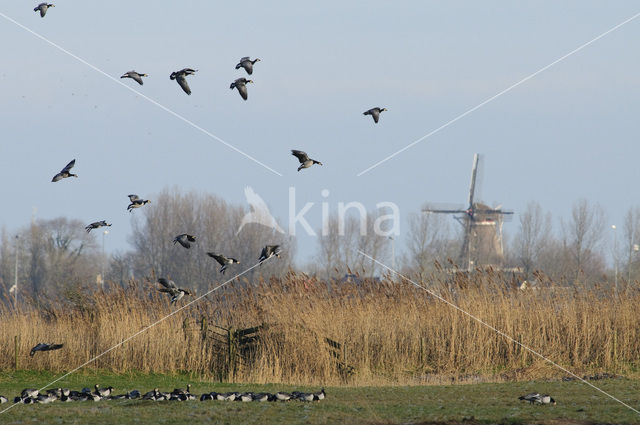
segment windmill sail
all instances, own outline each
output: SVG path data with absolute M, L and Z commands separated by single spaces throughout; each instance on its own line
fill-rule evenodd
M 504 257 L 502 241 L 502 226 L 505 215 L 514 214 L 510 211 L 505 211 L 499 206 L 495 208 L 475 201 L 476 184 L 480 155 L 475 153 L 473 161 L 470 186 L 469 191 L 467 209 L 425 209 L 424 212 L 437 213 L 462 214 L 454 218 L 463 226 L 463 239 L 458 264 L 470 270 L 476 267 L 489 265 L 501 267 L 504 262 Z

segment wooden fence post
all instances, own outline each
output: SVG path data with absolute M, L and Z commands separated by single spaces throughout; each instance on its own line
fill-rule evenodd
M 233 328 L 230 328 L 228 331 L 227 341 L 228 345 L 227 373 L 227 382 L 231 381 L 234 375 L 236 367 L 236 356 L 235 343 L 236 345 L 235 336 L 235 332 Z
M 206 338 L 207 330 L 207 320 L 205 316 L 202 316 L 201 321 L 201 330 L 202 338 L 203 342 Z

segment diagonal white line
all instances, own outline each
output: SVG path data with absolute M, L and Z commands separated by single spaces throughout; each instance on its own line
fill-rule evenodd
M 640 16 L 640 12 L 627 19 L 594 38 L 578 47 L 566 54 L 522 79 L 470 109 L 454 118 L 404 147 L 369 167 L 357 174 L 357 177 L 361 176 L 410 148 L 442 130 L 466 116 L 527 81 L 581 50 Z
M 223 287 L 229 283 L 250 271 L 261 264 L 260 262 L 247 269 L 221 284 L 172 312 L 121 341 L 100 354 L 88 360 L 84 363 L 72 370 L 57 378 L 41 388 L 37 391 L 42 391 L 49 387 L 55 383 L 74 373 L 80 369 L 93 362 L 115 349 L 121 346 L 128 341 L 134 338 L 179 312 L 204 298 L 213 292 Z M 0 415 L 6 412 L 17 405 L 22 404 L 23 403 L 15 403 L 0 412 Z M 263 262 L 267 261 L 272 257 L 270 257 L 263 261 Z
M 125 88 L 131 91 L 163 110 L 215 140 L 258 164 L 279 176 L 283 176 L 282 174 L 241 150 L 181 115 L 129 86 L 118 79 L 115 78 L 93 65 L 34 31 L 18 22 L 6 15 L 0 12 L 0 16 L 9 21 L 66 54 Z
M 640 415 L 640 412 L 631 406 L 612 395 L 601 389 L 550 359 L 546 357 L 542 354 L 516 340 L 510 336 L 479 318 L 440 296 L 434 292 L 408 278 L 399 272 L 391 268 L 358 249 L 358 253 L 369 259 L 417 287 L 425 291 L 434 297 L 445 303 L 472 319 L 495 332 L 506 339 L 516 344 L 559 369 L 579 380 L 638 414 Z

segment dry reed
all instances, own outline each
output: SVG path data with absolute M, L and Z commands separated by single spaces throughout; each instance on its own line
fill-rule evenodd
M 413 384 L 462 380 L 502 380 L 558 377 L 567 375 L 534 355 L 408 282 L 392 281 L 348 283 L 327 283 L 293 272 L 283 279 L 255 283 L 235 282 L 165 320 L 86 366 L 120 373 L 131 371 L 164 373 L 191 372 L 214 379 L 239 381 L 338 385 Z M 604 289 L 560 288 L 552 285 L 538 290 L 520 291 L 507 288 L 499 275 L 477 274 L 471 283 L 463 280 L 423 282 L 429 289 L 563 366 L 580 374 L 598 372 L 633 374 L 640 351 L 640 316 L 636 309 L 640 299 L 640 290 L 627 286 L 618 297 Z M 14 368 L 14 335 L 19 335 L 19 368 L 59 371 L 71 370 L 175 310 L 149 283 L 132 283 L 126 288 L 113 286 L 104 291 L 76 293 L 72 300 L 37 308 L 25 306 L 18 312 L 0 309 L 0 370 Z M 238 329 L 264 324 L 259 333 L 259 344 L 240 355 L 235 370 L 228 367 L 230 355 L 222 328 Z M 38 342 L 65 343 L 63 350 L 28 356 L 29 349 Z M 339 349 L 330 348 L 326 337 L 340 344 Z

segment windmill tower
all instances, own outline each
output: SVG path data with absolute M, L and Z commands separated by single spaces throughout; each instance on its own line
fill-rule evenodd
M 479 154 L 474 155 L 467 209 L 424 209 L 423 212 L 432 213 L 455 214 L 454 218 L 463 226 L 463 241 L 458 261 L 458 265 L 465 266 L 469 272 L 475 267 L 491 265 L 501 267 L 504 260 L 502 240 L 502 226 L 505 215 L 513 214 L 513 212 L 502 210 L 500 206 L 492 208 L 487 205 L 474 200 L 475 196 L 476 177 L 478 168 Z

